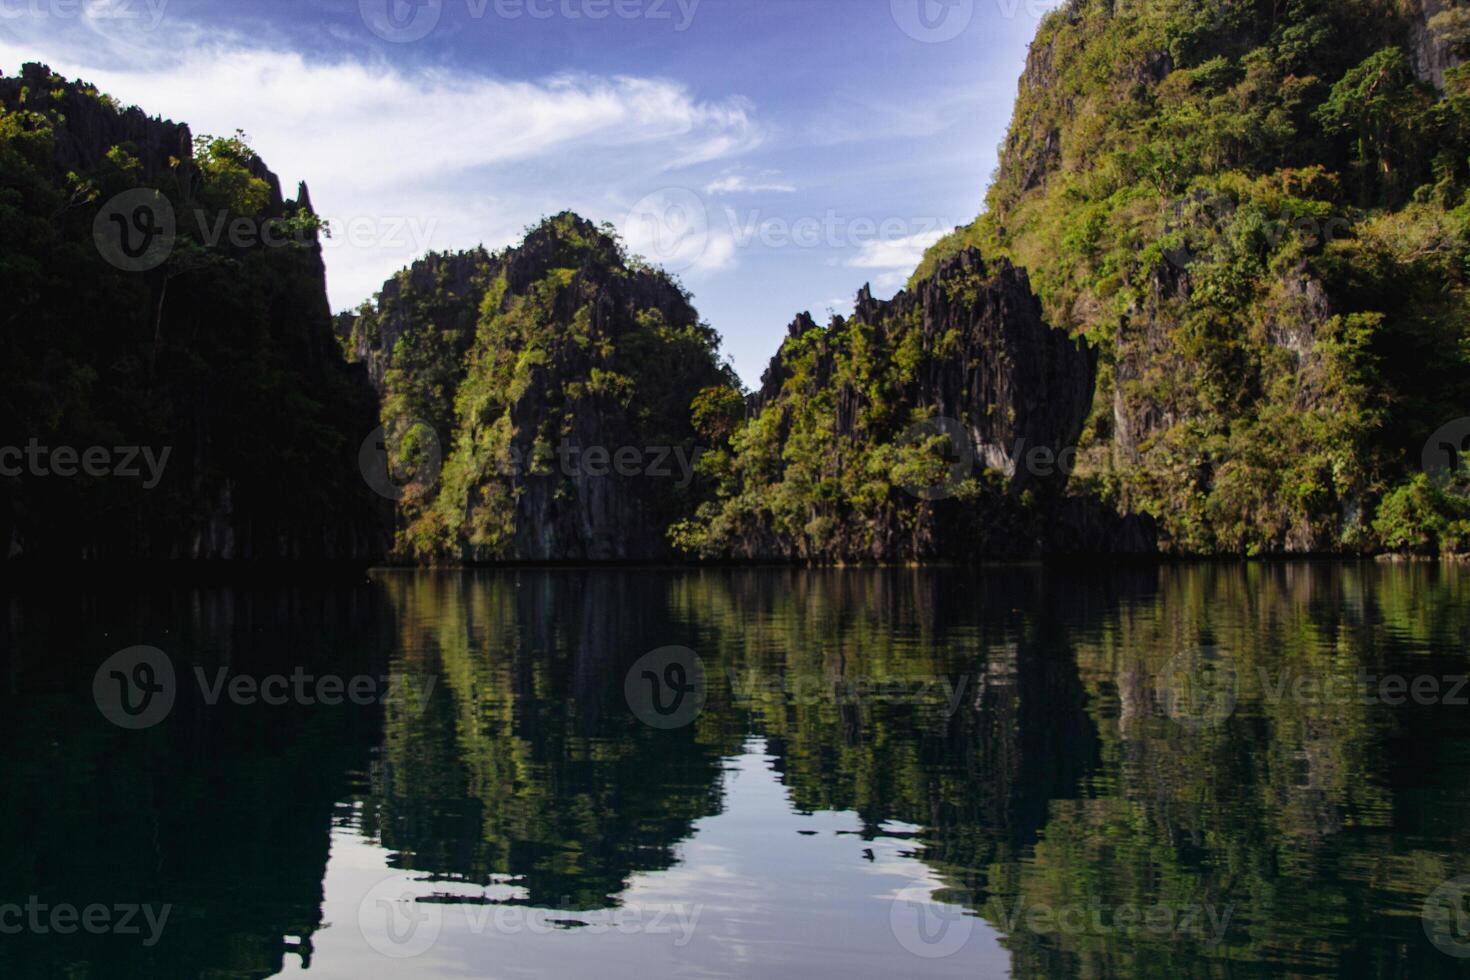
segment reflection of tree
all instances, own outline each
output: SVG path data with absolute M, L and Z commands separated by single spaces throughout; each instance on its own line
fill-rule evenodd
M 403 651 L 398 669 L 423 677 L 438 676 L 440 690 L 421 717 L 409 706 L 389 706 L 380 790 L 369 828 L 396 854 L 396 864 L 448 878 L 513 886 L 494 895 L 509 901 L 592 909 L 614 903 L 631 873 L 669 867 L 696 819 L 719 811 L 720 758 L 738 749 L 738 740 L 709 744 L 695 730 L 658 732 L 632 719 L 623 701 L 623 672 L 638 655 L 682 638 L 662 609 L 664 578 L 607 573 L 529 574 L 512 576 L 391 575 L 383 581 L 398 618 Z
M 674 608 L 708 624 L 718 676 L 736 690 L 712 693 L 711 703 L 738 709 L 731 723 L 764 735 L 798 809 L 856 811 L 867 835 L 876 835 L 886 821 L 919 824 L 919 852 L 960 895 L 984 895 L 986 866 L 1015 856 L 1035 838 L 1051 798 L 1069 794 L 1091 763 L 1090 748 L 1095 741 L 1059 619 L 1041 607 L 1048 579 L 1038 572 L 1007 569 L 993 573 L 917 570 L 705 573 L 682 579 L 674 592 Z
M 1166 568 L 1154 593 L 1119 605 L 1076 643 L 1077 659 L 1100 737 L 1103 765 L 1079 799 L 1055 802 L 1035 853 L 1007 869 L 1006 901 L 1044 907 L 1211 909 L 1232 915 L 1220 943 L 1202 914 L 1198 930 L 1025 929 L 1024 924 L 1009 937 L 1018 976 L 1279 975 L 1286 972 L 1392 976 L 1449 974 L 1458 965 L 1425 942 L 1418 917 L 1423 897 L 1464 865 L 1465 823 L 1438 824 L 1445 812 L 1464 814 L 1470 790 L 1454 779 L 1465 771 L 1464 720 L 1435 732 L 1455 708 L 1397 708 L 1289 692 L 1281 678 L 1337 678 L 1333 691 L 1352 691 L 1357 672 L 1463 674 L 1465 667 L 1418 655 L 1428 641 L 1463 636 L 1467 610 L 1455 570 L 1292 566 Z M 1205 642 L 1227 651 L 1238 677 L 1238 704 L 1219 724 L 1194 727 L 1164 715 L 1154 680 L 1175 652 Z
M 967 905 L 1003 933 L 1018 976 L 1362 974 L 1432 976 L 1458 967 L 1423 938 L 1419 904 L 1443 880 L 1466 872 L 1470 707 L 1395 707 L 1272 696 L 1273 685 L 1300 676 L 1355 681 L 1357 673 L 1464 674 L 1465 658 L 1444 655 L 1470 633 L 1463 571 L 1444 566 L 1171 566 L 1137 571 L 973 570 L 393 573 L 369 589 L 200 592 L 84 599 L 78 612 L 30 595 L 11 608 L 0 807 L 0 901 L 173 902 L 166 942 L 151 951 L 107 937 L 0 942 L 5 976 L 68 975 L 104 963 L 103 974 L 264 976 L 282 967 L 285 935 L 309 941 L 317 928 L 330 821 L 384 843 L 396 864 L 443 880 L 488 885 L 491 899 L 585 909 L 616 904 L 634 873 L 670 867 L 697 820 L 721 809 L 721 762 L 756 735 L 765 741 L 797 809 L 854 811 L 868 836 L 912 824 L 913 853 L 936 872 L 944 898 Z M 113 631 L 103 654 L 132 642 L 159 642 L 176 655 L 258 674 L 303 663 L 345 674 L 391 669 L 437 687 L 423 706 L 412 696 L 377 711 L 179 707 L 162 727 L 123 734 L 101 722 L 86 697 L 101 629 Z M 710 680 L 706 709 L 689 728 L 658 732 L 635 720 L 623 699 L 624 673 L 642 653 L 675 643 L 698 651 Z M 1239 678 L 1237 704 L 1215 725 L 1170 717 L 1157 680 L 1181 649 L 1216 648 Z M 1119 907 L 1193 915 L 1188 929 L 1107 928 Z M 1083 911 L 1068 929 L 1034 921 L 1034 910 Z M 1204 908 L 1230 918 L 1219 943 Z M 83 651 L 92 659 L 52 662 L 53 651 Z
M 32 894 L 50 906 L 137 903 L 172 906 L 158 944 L 145 949 L 146 923 L 140 936 L 21 932 L 0 940 L 0 975 L 7 977 L 265 977 L 280 972 L 290 952 L 310 961 L 313 934 L 318 930 L 334 805 L 350 793 L 349 775 L 364 770 L 377 731 L 372 709 L 204 706 L 181 687 L 179 702 L 164 723 L 144 732 L 124 732 L 103 720 L 90 700 L 92 673 L 106 655 L 133 642 L 154 643 L 169 652 L 182 676 L 191 662 L 256 675 L 303 667 L 317 674 L 343 669 L 373 673 L 382 610 L 373 589 L 121 590 L 114 584 L 97 590 L 31 592 L 14 599 L 6 643 L 10 681 L 3 693 L 4 763 L 0 771 L 0 903 L 24 904 Z

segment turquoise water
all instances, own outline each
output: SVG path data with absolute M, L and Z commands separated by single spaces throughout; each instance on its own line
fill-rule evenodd
M 130 583 L 31 583 L 8 591 L 0 804 L 0 971 L 4 976 L 651 977 L 1456 975 L 1470 963 L 1470 750 L 1470 571 L 1439 565 L 1224 564 L 1105 569 L 569 571 L 482 573 L 381 572 L 353 582 L 189 588 Z

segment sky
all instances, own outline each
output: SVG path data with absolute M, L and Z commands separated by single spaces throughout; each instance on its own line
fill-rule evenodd
M 302 179 L 334 232 L 326 247 L 328 289 L 334 311 L 358 307 L 398 270 L 426 251 L 514 245 L 539 218 L 566 210 L 618 227 L 631 249 L 679 277 L 746 383 L 754 386 L 797 313 L 846 313 L 865 282 L 883 299 L 898 291 L 929 243 L 978 215 L 1009 118 L 1028 43 L 1055 0 L 0 0 L 0 71 L 12 75 L 26 61 L 40 61 L 154 114 L 190 124 L 196 135 L 244 132 L 291 196 Z

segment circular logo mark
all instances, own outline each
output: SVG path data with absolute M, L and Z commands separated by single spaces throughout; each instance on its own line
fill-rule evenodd
M 1424 902 L 1421 917 L 1426 937 L 1442 952 L 1456 958 L 1470 958 L 1470 875 L 1464 875 L 1445 882 L 1433 891 Z
M 421 496 L 437 484 L 442 462 L 442 449 L 436 433 L 428 423 L 417 419 L 408 419 L 381 426 L 368 436 L 360 446 L 358 457 L 359 469 L 367 485 L 382 497 L 397 502 L 410 495 Z
M 926 43 L 939 43 L 953 40 L 966 30 L 973 18 L 975 5 L 974 0 L 890 0 L 891 10 L 894 21 L 905 34 L 918 41 Z
M 380 38 L 393 43 L 406 43 L 420 40 L 428 36 L 436 27 L 442 14 L 443 0 L 359 0 L 360 14 L 365 25 Z
M 702 710 L 707 697 L 706 676 L 702 661 L 694 651 L 681 646 L 669 646 L 648 653 L 635 662 L 626 675 L 624 688 L 625 698 L 634 715 L 651 727 L 662 729 L 680 728 L 692 722 Z
M 902 489 L 921 500 L 934 501 L 949 499 L 957 494 L 962 483 L 971 476 L 977 456 L 966 426 L 958 420 L 945 417 L 938 417 L 912 424 L 896 440 L 900 446 L 920 446 L 926 454 L 937 450 L 942 453 L 947 470 L 937 482 L 905 483 Z
M 134 646 L 115 653 L 100 666 L 94 677 L 92 690 L 95 703 L 104 718 L 123 729 L 138 730 L 149 728 L 164 720 L 172 709 L 176 695 L 175 671 L 171 660 L 162 650 L 149 646 Z
M 1234 712 L 1238 696 L 1238 678 L 1230 655 L 1214 647 L 1199 647 L 1182 652 L 1171 659 L 1157 675 L 1155 685 L 1165 712 L 1178 723 L 1193 728 L 1211 727 L 1222 722 Z
M 176 240 L 176 218 L 172 205 L 162 193 L 148 188 L 138 188 L 115 195 L 105 203 L 94 219 L 93 229 L 94 241 L 99 252 L 108 263 L 125 272 L 143 272 L 155 269 L 170 257 Z
M 890 905 L 890 927 L 894 936 L 907 951 L 920 958 L 933 959 L 951 956 L 963 948 L 968 941 L 974 928 L 974 919 L 957 906 L 935 902 L 921 887 L 910 887 L 900 892 Z
M 1429 438 L 1423 449 L 1422 462 L 1424 471 L 1437 483 L 1447 483 L 1470 476 L 1470 416 L 1449 422 L 1442 426 Z
M 360 902 L 358 909 L 358 927 L 369 946 L 382 955 L 397 959 L 413 958 L 427 952 L 438 940 L 443 924 L 442 908 L 438 903 L 418 901 L 419 892 L 415 890 L 415 878 L 408 874 L 398 874 L 385 879 L 371 888 Z
M 693 191 L 683 188 L 671 188 L 654 192 L 640 199 L 629 211 L 620 228 L 620 234 L 632 250 L 671 272 L 682 271 L 692 266 L 703 257 L 709 244 L 710 235 L 708 211 L 702 198 Z

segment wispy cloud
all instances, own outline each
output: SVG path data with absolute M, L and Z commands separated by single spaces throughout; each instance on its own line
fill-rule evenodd
M 775 171 L 765 171 L 754 177 L 743 174 L 728 171 L 705 186 L 705 193 L 712 196 L 726 195 L 742 193 L 795 193 L 797 189 L 796 185 L 772 179 L 780 175 Z
M 316 208 L 339 227 L 354 223 L 360 232 L 327 248 L 329 287 L 334 307 L 343 308 L 368 297 L 390 274 L 426 249 L 506 244 L 544 214 L 571 207 L 594 219 L 620 221 L 620 203 L 639 198 L 652 173 L 737 156 L 756 147 L 763 137 L 748 100 L 736 97 L 713 101 L 698 99 L 678 82 L 654 78 L 563 73 L 529 82 L 441 70 L 408 72 L 369 60 L 309 61 L 299 53 L 252 46 L 236 37 L 192 31 L 178 47 L 156 43 L 137 50 L 118 42 L 78 48 L 75 31 L 48 44 L 44 34 L 24 45 L 0 39 L 0 66 L 12 72 L 24 61 L 43 60 L 63 75 L 82 78 L 147 112 L 189 122 L 196 133 L 229 133 L 242 128 L 291 193 L 296 180 L 308 179 Z M 729 259 L 720 242 L 713 242 L 690 271 L 718 268 Z M 180 52 L 160 60 L 160 49 Z
M 847 262 L 848 267 L 876 270 L 872 284 L 875 289 L 883 290 L 896 289 L 904 283 L 923 258 L 924 253 L 944 236 L 942 229 L 918 233 L 900 238 L 869 241 L 862 244 L 858 255 Z

